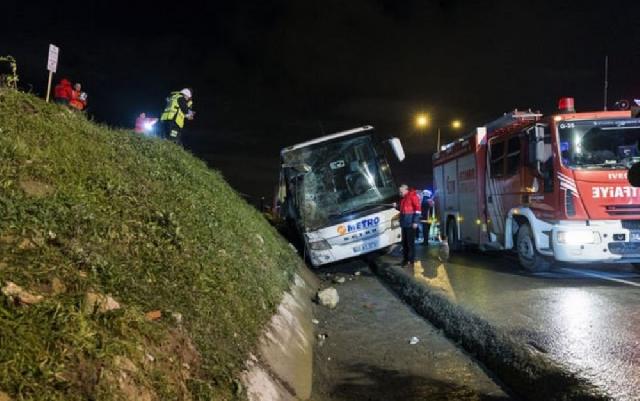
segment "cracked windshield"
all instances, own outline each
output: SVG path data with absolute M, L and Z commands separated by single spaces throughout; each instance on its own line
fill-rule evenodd
M 376 152 L 370 136 L 361 136 L 355 138 L 321 144 L 289 152 L 285 157 L 288 163 L 304 163 L 312 168 L 309 172 L 299 177 L 303 184 L 298 186 L 297 200 L 301 205 L 301 214 L 307 228 L 314 229 L 329 225 L 346 214 L 363 210 L 393 201 L 396 191 L 387 161 L 383 155 Z

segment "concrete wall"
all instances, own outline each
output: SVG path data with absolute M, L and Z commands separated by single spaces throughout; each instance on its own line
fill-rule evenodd
M 259 342 L 257 354 L 251 355 L 247 363 L 247 370 L 243 375 L 242 379 L 250 401 L 300 401 L 309 399 L 311 394 L 313 361 L 314 331 L 312 320 L 312 301 L 318 287 L 317 279 L 309 270 L 305 269 L 297 273 L 290 289 L 284 296 L 275 314 L 265 328 Z

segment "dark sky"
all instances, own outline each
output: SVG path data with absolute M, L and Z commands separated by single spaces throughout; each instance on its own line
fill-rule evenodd
M 18 60 L 22 87 L 42 95 L 46 88 L 46 55 L 49 42 L 61 47 L 57 79 L 65 76 L 82 83 L 89 94 L 90 112 L 96 120 L 116 126 L 130 126 L 139 112 L 158 115 L 169 92 L 187 86 L 193 87 L 197 119 L 186 128 L 186 147 L 224 173 L 237 190 L 253 197 L 270 196 L 277 180 L 279 148 L 320 135 L 365 124 L 377 126 L 380 136 L 400 135 L 409 154 L 406 162 L 394 167 L 397 180 L 424 187 L 430 180 L 430 151 L 435 147 L 434 130 L 418 135 L 412 125 L 415 112 L 427 111 L 443 127 L 453 118 L 460 118 L 468 129 L 518 107 L 552 111 L 559 96 L 575 96 L 578 110 L 602 108 L 603 59 L 607 53 L 610 59 L 610 100 L 640 96 L 640 1 L 525 1 L 280 0 L 248 2 L 236 1 L 125 3 L 117 1 L 54 2 L 42 6 L 30 1 L 3 2 L 0 29 L 0 54 L 13 54 Z M 445 130 L 446 139 L 457 135 Z

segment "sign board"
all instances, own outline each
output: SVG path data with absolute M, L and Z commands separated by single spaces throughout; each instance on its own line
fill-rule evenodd
M 57 68 L 58 61 L 59 49 L 58 47 L 50 43 L 49 48 L 48 59 L 47 68 L 49 72 L 55 73 Z

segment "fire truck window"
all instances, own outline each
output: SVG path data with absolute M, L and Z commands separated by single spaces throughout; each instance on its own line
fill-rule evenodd
M 505 142 L 503 141 L 491 143 L 490 154 L 491 152 L 491 161 L 490 165 L 491 173 L 490 171 L 491 178 L 496 178 L 504 176 L 504 154 Z
M 506 176 L 511 176 L 517 174 L 519 165 L 520 165 L 521 145 L 520 136 L 516 136 L 509 139 L 507 147 Z

